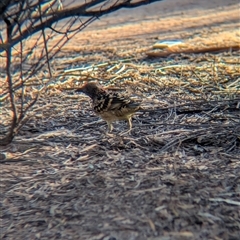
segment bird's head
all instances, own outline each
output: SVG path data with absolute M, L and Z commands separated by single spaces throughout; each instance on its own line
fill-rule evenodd
M 88 82 L 85 84 L 80 88 L 79 88 L 74 92 L 82 92 L 86 94 L 88 96 L 92 98 L 94 98 L 100 94 L 98 93 L 105 92 L 101 85 L 99 83 L 95 82 Z

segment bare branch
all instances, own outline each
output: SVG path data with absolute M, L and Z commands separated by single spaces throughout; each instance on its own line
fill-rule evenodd
M 49 18 L 46 18 L 45 21 L 44 21 L 37 25 L 31 28 L 28 28 L 23 31 L 21 36 L 18 36 L 12 40 L 9 44 L 13 46 L 24 39 L 45 28 L 49 28 L 53 25 L 52 24 L 58 21 L 62 20 L 66 18 L 75 16 L 90 17 L 94 17 L 99 18 L 102 16 L 118 10 L 122 8 L 133 8 L 144 5 L 159 1 L 163 1 L 161 0 L 144 0 L 136 2 L 132 2 L 128 0 L 119 2 L 118 1 L 114 2 L 108 8 L 104 9 L 100 9 L 89 11 L 87 9 L 105 2 L 105 0 L 95 0 L 90 2 L 89 2 L 73 8 L 60 10 L 50 14 L 51 15 L 53 15 Z M 4 45 L 3 47 L 0 43 L 0 52 L 4 51 Z M 44 17 L 49 17 L 49 15 L 48 15 Z
M 17 110 L 15 104 L 15 99 L 14 95 L 13 88 L 11 73 L 11 51 L 12 49 L 9 45 L 6 50 L 6 56 L 7 54 L 6 62 L 7 80 L 9 92 L 10 101 L 12 112 L 12 120 L 11 124 L 10 129 L 6 137 L 2 139 L 0 139 L 0 141 L 2 145 L 6 145 L 10 143 L 12 140 L 14 136 L 14 129 L 16 125 L 17 121 Z M 13 28 L 11 23 L 6 17 L 4 20 L 7 26 L 7 39 L 10 43 L 11 39 L 12 31 Z

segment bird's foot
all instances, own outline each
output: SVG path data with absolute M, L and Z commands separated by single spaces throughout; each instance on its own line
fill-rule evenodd
M 106 136 L 110 137 L 114 137 L 115 135 L 115 134 L 108 132 L 106 132 Z
M 119 135 L 121 136 L 132 135 L 132 129 L 129 129 L 129 130 L 121 132 Z

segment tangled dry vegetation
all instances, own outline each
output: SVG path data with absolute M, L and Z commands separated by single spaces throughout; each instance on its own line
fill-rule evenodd
M 58 80 L 48 85 L 48 91 L 42 95 L 30 113 L 31 119 L 23 127 L 11 146 L 1 150 L 7 153 L 7 159 L 1 161 L 1 192 L 4 193 L 1 208 L 2 239 L 16 239 L 16 232 L 19 239 L 191 239 L 239 239 L 240 225 L 240 175 L 240 96 L 239 51 L 216 54 L 182 55 L 174 58 L 170 57 L 159 63 L 159 59 L 128 60 L 105 62 L 101 64 L 78 67 L 74 67 L 78 61 L 77 57 L 61 62 L 61 69 L 57 69 Z M 131 135 L 123 134 L 127 127 L 124 122 L 116 123 L 113 136 L 105 136 L 106 124 L 97 118 L 90 109 L 89 99 L 83 95 L 76 95 L 72 89 L 88 80 L 102 80 L 102 84 L 113 91 L 123 91 L 142 101 L 143 110 L 137 114 L 133 121 L 133 130 Z M 32 90 L 29 96 L 38 90 L 39 80 L 44 81 L 43 75 L 32 83 Z

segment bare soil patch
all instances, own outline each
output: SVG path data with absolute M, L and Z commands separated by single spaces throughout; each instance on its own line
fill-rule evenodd
M 90 28 L 77 36 L 74 42 L 65 47 L 53 63 L 55 74 L 58 78 L 41 97 L 30 113 L 31 118 L 9 146 L 1 148 L 0 162 L 1 166 L 1 239 L 95 239 L 114 240 L 137 239 L 141 240 L 192 239 L 240 239 L 240 89 L 239 50 L 231 48 L 239 44 L 239 14 L 237 1 L 196 1 L 184 0 L 181 5 L 168 1 L 133 10 L 134 16 L 127 11 L 120 12 L 93 24 Z M 65 90 L 79 86 L 86 80 L 98 80 L 109 89 L 126 92 L 135 98 L 142 101 L 142 105 L 145 110 L 138 113 L 133 120 L 133 130 L 130 136 L 123 132 L 128 128 L 124 122 L 115 123 L 112 137 L 105 134 L 106 124 L 97 118 L 91 110 L 89 99 L 83 95 L 76 95 L 73 90 Z M 191 53 L 179 53 L 180 49 L 171 50 L 163 57 L 149 57 L 149 52 L 161 52 L 151 48 L 157 40 L 179 39 L 184 41 L 184 48 L 191 49 Z M 195 49 L 219 48 L 216 52 L 194 53 Z M 38 86 L 33 86 L 31 94 L 38 90 Z M 44 78 L 42 71 L 38 76 Z

